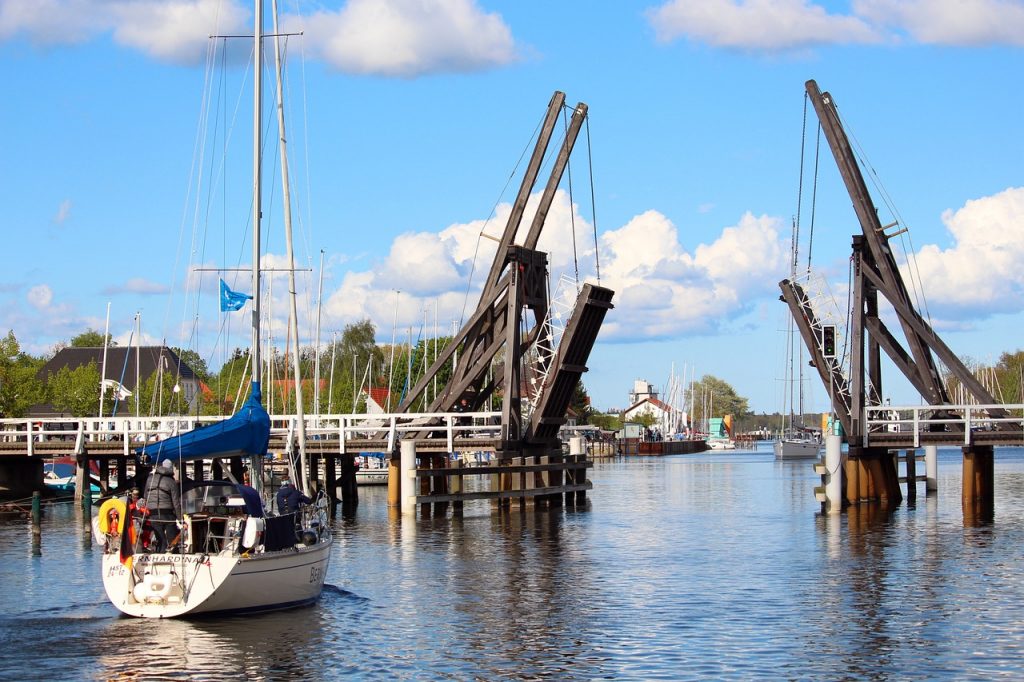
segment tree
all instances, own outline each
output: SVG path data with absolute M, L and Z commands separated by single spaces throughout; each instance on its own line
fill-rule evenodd
M 590 417 L 590 423 L 605 431 L 619 431 L 622 427 L 622 422 L 620 417 L 616 415 L 600 413 L 594 412 Z
M 711 375 L 706 375 L 687 391 L 687 404 L 691 406 L 690 411 L 690 416 L 692 424 L 698 424 L 712 417 L 730 414 L 738 419 L 745 416 L 749 413 L 748 400 L 738 395 L 730 384 Z
M 208 384 L 210 381 L 211 375 L 206 362 L 198 352 L 192 349 L 184 349 L 176 347 L 172 349 L 183 363 L 192 369 L 198 380 Z
M 166 372 L 158 370 L 152 374 L 137 387 L 139 408 L 142 414 L 153 415 L 169 415 L 180 414 L 187 411 L 187 406 L 184 402 L 184 396 L 180 390 L 175 392 L 175 373 L 171 371 Z
M 1019 350 L 1013 353 L 1007 352 L 1002 353 L 995 367 L 1000 395 L 995 397 L 1005 403 L 1024 403 L 1024 350 Z
M 73 370 L 68 367 L 63 367 L 55 374 L 50 374 L 47 380 L 47 392 L 51 403 L 56 409 L 70 413 L 74 416 L 81 417 L 95 414 L 99 406 L 100 373 L 94 360 Z M 110 414 L 107 404 L 104 404 L 104 414 Z
M 0 339 L 0 417 L 22 417 L 32 405 L 43 402 L 45 398 L 45 389 L 43 384 L 37 377 L 37 373 L 43 362 L 41 358 L 35 358 L 21 351 L 20 345 L 11 329 L 5 338 Z
M 113 342 L 111 335 L 105 335 L 89 327 L 86 331 L 79 334 L 71 339 L 70 344 L 71 347 L 102 347 L 105 345 L 104 341 L 107 340 L 107 345 L 112 346 L 117 344 Z
M 594 411 L 591 405 L 591 399 L 581 379 L 580 380 L 576 383 L 569 407 L 577 414 L 577 424 L 590 424 Z

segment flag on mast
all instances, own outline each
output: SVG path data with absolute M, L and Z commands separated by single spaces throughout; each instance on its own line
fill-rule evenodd
M 246 300 L 250 299 L 253 297 L 243 293 L 232 291 L 223 279 L 220 279 L 220 309 L 222 312 L 237 311 L 244 307 Z

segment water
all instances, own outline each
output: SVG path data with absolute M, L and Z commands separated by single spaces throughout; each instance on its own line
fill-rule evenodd
M 100 552 L 84 535 L 72 504 L 48 509 L 43 526 L 42 556 L 33 556 L 30 525 L 23 521 L 0 522 L 0 679 L 343 679 L 567 680 L 1020 678 L 1024 671 L 1024 622 L 1019 605 L 1024 597 L 1024 450 L 997 450 L 995 524 L 965 528 L 960 505 L 960 451 L 940 450 L 939 493 L 893 511 L 821 516 L 811 490 L 818 481 L 807 462 L 777 462 L 764 451 L 624 459 L 595 465 L 587 508 L 492 515 L 486 503 L 468 504 L 463 518 L 389 522 L 384 488 L 363 489 L 355 517 L 337 522 L 334 552 L 323 597 L 316 606 L 263 616 L 200 621 L 144 621 L 122 617 L 107 603 L 98 576 Z

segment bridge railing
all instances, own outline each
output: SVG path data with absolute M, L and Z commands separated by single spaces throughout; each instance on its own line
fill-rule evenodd
M 194 416 L 134 417 L 129 416 L 97 418 L 0 419 L 0 443 L 21 444 L 31 457 L 41 443 L 60 444 L 70 453 L 82 452 L 86 443 L 105 442 L 118 445 L 125 456 L 138 447 L 189 431 L 199 426 L 216 423 L 228 417 Z M 306 438 L 337 444 L 339 454 L 346 454 L 352 441 L 385 440 L 388 450 L 394 449 L 401 435 L 427 430 L 445 432 L 447 450 L 453 452 L 457 438 L 497 438 L 501 412 L 458 412 L 304 415 Z M 288 450 L 295 446 L 298 432 L 298 415 L 270 415 L 272 442 L 284 442 Z
M 978 431 L 995 431 L 1005 424 L 1010 424 L 1024 431 L 1024 404 L 960 404 L 936 406 L 930 405 L 906 406 L 870 406 L 865 408 L 865 446 L 873 434 L 888 432 L 913 434 L 914 447 L 919 447 L 921 432 L 931 433 L 949 431 L 963 434 L 963 443 L 969 446 L 972 434 Z M 994 417 L 989 414 L 994 410 L 1006 411 L 1007 417 Z

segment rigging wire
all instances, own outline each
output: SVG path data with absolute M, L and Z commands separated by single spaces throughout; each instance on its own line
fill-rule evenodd
M 579 289 L 579 268 L 576 239 L 575 216 L 572 185 L 571 166 L 571 156 L 566 159 L 566 168 L 569 199 L 569 207 L 572 243 L 573 259 L 576 285 Z M 567 106 L 563 103 L 562 110 L 563 125 L 565 138 L 568 138 L 568 131 Z
M 587 140 L 588 160 L 588 167 L 590 184 L 591 202 L 592 221 L 594 241 L 595 265 L 596 275 L 598 286 L 601 281 L 598 240 L 596 209 L 596 204 L 593 173 L 592 153 L 589 120 L 590 115 L 588 110 L 585 120 Z

